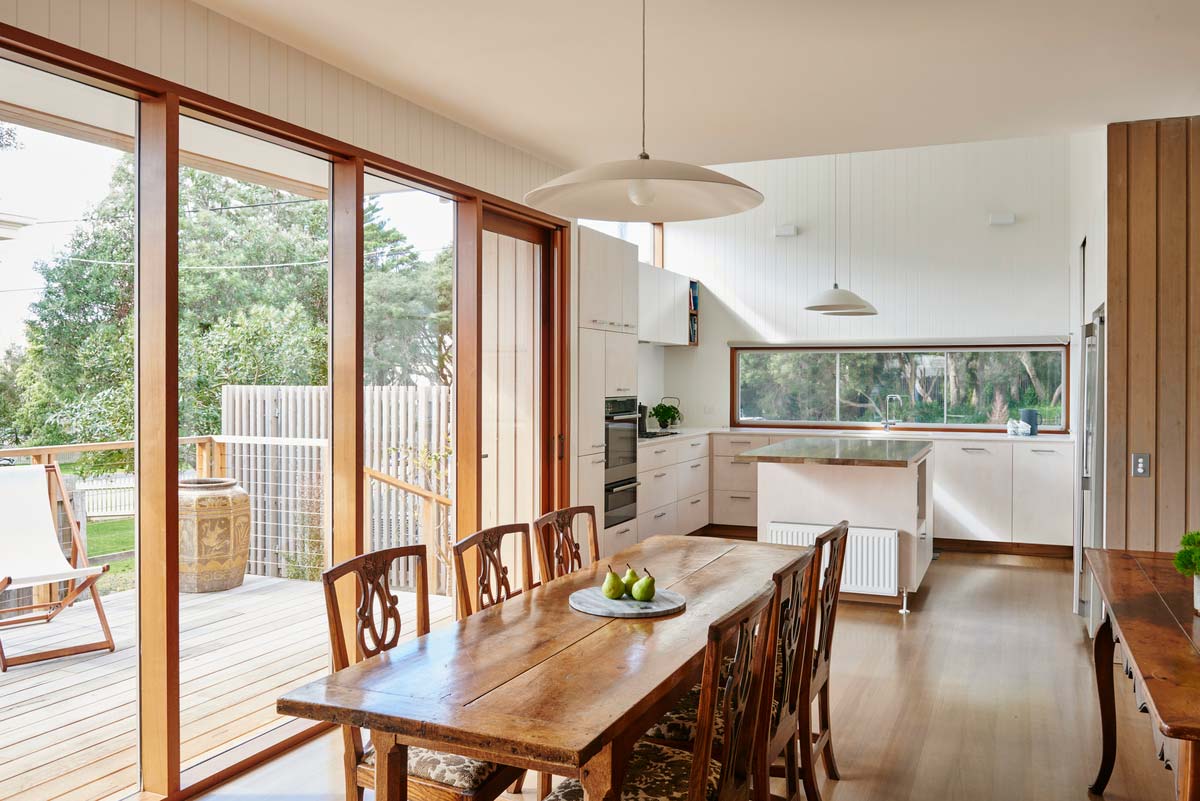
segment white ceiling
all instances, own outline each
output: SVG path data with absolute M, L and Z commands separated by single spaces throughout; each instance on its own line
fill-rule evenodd
M 710 164 L 1066 132 L 1121 120 L 1200 113 L 1200 0 L 648 0 L 648 150 L 652 156 Z M 635 155 L 639 151 L 639 0 L 201 0 L 202 4 L 473 128 L 567 167 Z

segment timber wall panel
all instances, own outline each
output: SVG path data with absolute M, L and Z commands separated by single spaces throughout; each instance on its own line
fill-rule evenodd
M 1200 528 L 1200 340 L 1200 139 L 1200 117 L 1118 123 L 1109 127 L 1109 214 L 1107 428 L 1107 545 L 1114 548 L 1174 551 L 1187 528 Z M 1132 453 L 1151 454 L 1151 475 L 1145 478 L 1130 477 Z
M 563 172 L 561 168 L 420 107 L 189 0 L 0 0 L 0 21 L 168 79 L 489 192 L 519 201 L 525 192 Z

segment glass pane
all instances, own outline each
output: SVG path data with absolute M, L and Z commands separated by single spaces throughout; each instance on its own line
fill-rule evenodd
M 454 499 L 455 454 L 453 434 L 455 203 L 399 181 L 368 173 L 365 184 L 364 215 L 364 448 L 366 465 L 390 478 L 369 481 L 366 550 L 417 544 L 433 544 L 432 554 L 437 563 L 429 565 L 432 623 L 454 620 L 451 546 L 454 530 L 453 503 L 423 499 L 412 488 L 427 489 L 448 502 Z M 415 615 L 415 566 L 400 565 L 391 583 Z M 405 628 L 402 636 L 413 636 L 413 629 Z
M 136 534 L 133 450 L 134 368 L 134 168 L 132 153 L 137 110 L 135 101 L 0 59 L 0 506 L 8 516 L 25 504 L 46 523 L 41 530 L 20 530 L 21 538 L 56 540 L 62 551 L 61 569 L 108 564 L 95 586 L 112 631 L 116 651 L 100 650 L 10 667 L 0 678 L 0 728 L 6 734 L 0 752 L 0 797 L 101 799 L 137 791 L 137 645 L 134 555 Z M 49 623 L 1 628 L 5 655 L 14 658 L 104 639 L 91 593 L 86 591 Z M 68 582 L 30 585 L 14 574 L 13 588 L 0 594 L 0 619 L 9 624 L 29 613 L 4 612 L 18 606 L 71 600 Z M 22 480 L 41 482 L 38 490 L 13 497 Z M 63 490 L 52 472 L 48 485 L 42 463 L 57 463 Z
M 180 124 L 179 260 L 180 484 L 180 718 L 182 762 L 186 768 L 286 722 L 273 709 L 278 695 L 328 672 L 329 650 L 320 573 L 329 564 L 328 513 L 328 162 L 186 117 Z
M 653 227 L 652 223 L 636 222 L 622 222 L 580 219 L 579 224 L 637 245 L 638 249 L 638 260 L 648 264 L 653 263 L 654 242 Z
M 947 370 L 948 422 L 952 424 L 982 424 L 1003 426 L 1011 419 L 1019 419 L 1021 408 L 1035 408 L 1041 413 L 1041 425 L 1047 427 L 1063 426 L 1064 350 L 1037 350 L 950 351 Z
M 840 420 L 852 423 L 882 423 L 886 417 L 894 422 L 940 424 L 944 422 L 945 354 L 940 352 L 845 352 L 840 355 Z M 888 396 L 892 397 L 889 413 Z
M 812 351 L 741 351 L 738 362 L 738 415 L 741 420 L 826 422 L 836 421 L 836 354 Z

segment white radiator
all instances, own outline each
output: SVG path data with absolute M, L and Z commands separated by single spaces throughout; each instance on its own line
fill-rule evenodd
M 897 530 L 862 527 L 849 527 L 841 589 L 846 592 L 887 596 L 896 596 L 898 592 L 898 578 L 899 546 Z M 830 525 L 783 522 L 771 521 L 768 526 L 768 541 L 772 543 L 812 547 L 817 536 L 829 529 Z M 826 567 L 829 555 L 827 550 L 822 568 Z

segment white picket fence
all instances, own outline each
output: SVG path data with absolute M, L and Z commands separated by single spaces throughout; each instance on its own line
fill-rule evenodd
M 328 553 L 327 387 L 300 386 L 227 386 L 223 387 L 221 440 L 226 446 L 225 474 L 234 478 L 250 493 L 252 514 L 250 573 L 271 576 L 313 575 Z M 450 388 L 442 386 L 385 386 L 364 388 L 364 448 L 366 465 L 412 484 L 452 497 L 452 455 L 450 451 L 452 416 Z M 432 535 L 443 545 L 452 530 L 452 519 L 442 514 L 434 532 L 422 531 L 421 499 L 401 490 L 372 483 L 367 517 L 368 549 L 423 543 Z M 435 591 L 450 591 L 450 565 L 442 563 L 430 572 Z M 416 583 L 410 566 L 403 565 L 396 578 L 402 587 Z
M 127 517 L 135 515 L 136 503 L 136 492 L 133 474 L 118 474 L 77 481 L 74 492 L 82 495 L 87 518 Z

